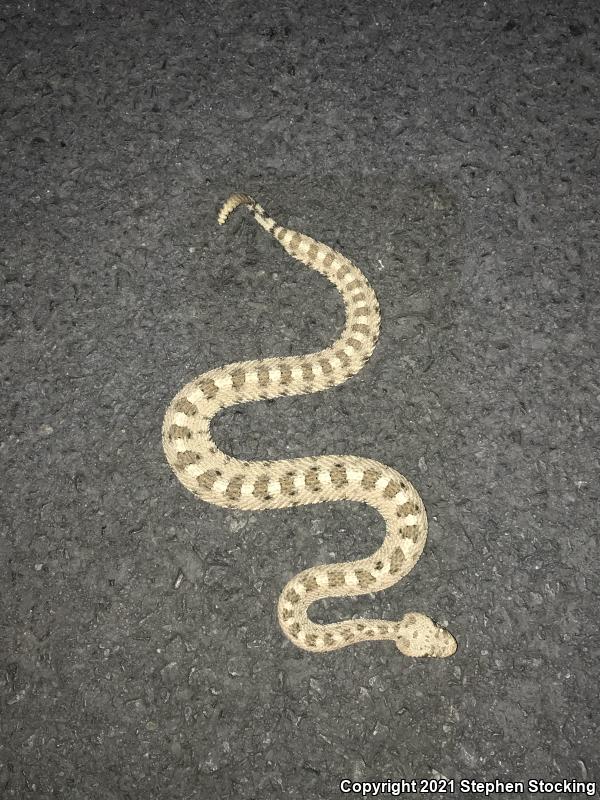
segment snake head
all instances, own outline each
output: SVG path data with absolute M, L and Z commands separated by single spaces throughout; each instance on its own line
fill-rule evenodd
M 413 612 L 405 615 L 399 624 L 396 640 L 396 646 L 405 655 L 413 657 L 447 657 L 452 655 L 456 652 L 457 644 L 453 636 L 446 630 L 435 624 L 428 616 L 417 612 Z

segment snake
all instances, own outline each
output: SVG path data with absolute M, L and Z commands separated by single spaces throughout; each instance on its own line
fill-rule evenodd
M 238 206 L 247 208 L 256 222 L 279 243 L 290 256 L 327 278 L 341 294 L 345 309 L 345 325 L 340 336 L 329 347 L 313 353 L 231 363 L 205 372 L 188 383 L 176 394 L 165 412 L 161 438 L 167 461 L 182 485 L 203 501 L 225 508 L 258 511 L 337 501 L 362 502 L 377 510 L 386 524 L 383 544 L 370 556 L 357 560 L 311 567 L 296 574 L 284 587 L 278 599 L 277 614 L 282 633 L 297 647 L 317 654 L 368 641 L 393 641 L 401 653 L 410 657 L 447 657 L 453 655 L 458 645 L 452 634 L 421 612 L 408 612 L 398 621 L 364 618 L 352 618 L 326 624 L 315 623 L 308 615 L 309 606 L 321 599 L 374 593 L 393 586 L 412 570 L 423 551 L 427 535 L 427 518 L 424 504 L 411 482 L 394 469 L 369 458 L 347 455 L 321 455 L 270 461 L 238 459 L 219 450 L 209 430 L 214 416 L 232 405 L 322 391 L 343 383 L 361 369 L 372 353 L 380 332 L 380 311 L 377 298 L 365 275 L 349 259 L 327 245 L 276 223 L 251 196 L 234 192 L 221 207 L 217 220 L 222 226 Z

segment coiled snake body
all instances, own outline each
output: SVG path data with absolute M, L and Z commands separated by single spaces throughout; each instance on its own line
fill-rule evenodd
M 239 403 L 321 391 L 341 383 L 359 371 L 373 351 L 379 332 L 380 316 L 376 296 L 362 272 L 343 255 L 305 235 L 278 225 L 250 196 L 234 193 L 224 204 L 217 219 L 222 225 L 237 206 L 246 205 L 259 225 L 271 234 L 291 256 L 328 278 L 342 294 L 346 312 L 346 325 L 340 337 L 327 349 L 306 355 L 240 362 L 213 369 L 187 384 L 174 398 L 165 415 L 163 427 L 163 445 L 168 462 L 183 485 L 206 502 L 237 509 L 262 510 L 340 500 L 362 501 L 377 509 L 385 521 L 386 533 L 381 547 L 369 557 L 355 561 L 314 567 L 297 574 L 285 587 L 278 602 L 278 619 L 285 634 L 295 645 L 313 652 L 329 651 L 367 640 L 392 640 L 404 655 L 445 657 L 454 654 L 457 645 L 452 635 L 421 613 L 407 613 L 400 622 L 369 619 L 354 619 L 328 624 L 316 624 L 307 617 L 307 608 L 321 598 L 370 593 L 392 586 L 411 570 L 423 551 L 427 533 L 427 518 L 421 499 L 410 482 L 393 469 L 370 459 L 346 455 L 311 457 L 277 461 L 242 461 L 224 454 L 214 444 L 209 429 L 212 418 L 223 409 Z

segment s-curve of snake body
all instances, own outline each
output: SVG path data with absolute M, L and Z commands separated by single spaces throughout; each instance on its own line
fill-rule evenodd
M 457 650 L 454 637 L 422 613 L 409 612 L 399 621 L 354 618 L 329 624 L 316 624 L 307 616 L 309 605 L 323 598 L 368 594 L 390 587 L 410 572 L 422 553 L 427 535 L 427 515 L 417 491 L 408 480 L 393 469 L 373 460 L 349 455 L 330 455 L 273 461 L 242 461 L 221 452 L 212 440 L 209 429 L 212 418 L 223 409 L 241 403 L 322 391 L 342 383 L 361 369 L 373 351 L 379 333 L 380 317 L 377 298 L 362 272 L 343 255 L 305 235 L 278 225 L 255 200 L 244 194 L 232 194 L 222 207 L 217 220 L 221 226 L 238 206 L 246 206 L 258 224 L 275 238 L 292 257 L 325 276 L 342 294 L 347 320 L 341 336 L 328 349 L 304 355 L 238 362 L 208 371 L 186 385 L 173 399 L 163 421 L 163 444 L 167 460 L 181 483 L 202 500 L 223 507 L 253 511 L 345 500 L 365 503 L 378 510 L 386 524 L 384 542 L 371 556 L 355 561 L 312 567 L 296 575 L 284 588 L 278 603 L 278 619 L 284 634 L 298 647 L 315 652 L 331 651 L 366 640 L 390 640 L 407 656 L 449 657 Z

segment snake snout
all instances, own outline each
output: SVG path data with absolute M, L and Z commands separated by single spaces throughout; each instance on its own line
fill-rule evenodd
M 435 623 L 430 618 L 423 614 L 413 612 L 406 615 L 400 623 L 400 628 L 396 641 L 396 645 L 403 654 L 414 657 L 450 657 L 456 652 L 457 644 L 453 636 L 446 630 Z

